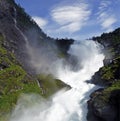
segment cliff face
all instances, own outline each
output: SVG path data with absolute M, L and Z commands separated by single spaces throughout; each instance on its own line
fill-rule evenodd
M 54 50 L 54 53 L 57 54 L 65 55 L 67 50 L 72 43 L 67 42 L 69 43 L 66 44 L 67 48 L 64 52 L 59 49 L 62 42 L 62 41 L 56 44 L 56 40 L 47 36 L 38 26 L 31 18 L 28 14 L 25 13 L 23 8 L 22 8 L 13 1 L 15 0 L 0 0 L 0 121 L 6 121 L 9 116 L 9 114 L 14 107 L 18 98 L 19 97 L 21 93 L 36 93 L 44 97 L 48 97 L 60 89 L 64 87 L 69 87 L 63 83 L 59 80 L 54 78 L 52 75 L 48 74 L 48 75 L 43 73 L 41 74 L 36 72 L 35 68 L 33 67 L 29 61 L 31 60 L 30 54 L 28 50 L 28 45 L 34 48 L 36 47 L 41 48 L 46 48 L 45 51 L 52 50 L 50 49 Z M 34 52 L 33 55 L 35 54 Z
M 50 43 L 53 43 L 48 41 L 52 41 L 53 41 L 51 38 L 47 37 L 47 35 L 42 32 L 42 31 L 37 25 L 30 17 L 31 16 L 27 15 L 21 7 L 15 4 L 13 0 L 9 1 L 10 0 L 1 0 L 0 3 L 0 31 L 3 35 L 5 39 L 4 45 L 6 49 L 10 51 L 15 54 L 18 60 L 24 67 L 27 71 L 31 70 L 30 64 L 28 64 L 28 60 L 30 59 L 28 52 L 26 51 L 26 47 L 27 41 L 31 44 L 35 43 L 33 42 L 40 43 L 45 43 L 45 41 L 47 41 Z M 41 46 L 41 44 L 38 45 Z
M 25 13 L 24 9 L 22 8 L 13 1 L 15 0 L 1 0 L 0 3 L 0 31 L 3 35 L 5 39 L 4 42 L 4 44 L 5 48 L 15 54 L 16 57 L 18 61 L 22 64 L 24 69 L 31 74 L 36 74 L 36 65 L 33 63 L 37 63 L 38 59 L 36 62 L 35 59 L 31 59 L 36 57 L 33 57 L 36 55 L 37 57 L 41 56 L 41 58 L 45 58 L 44 61 L 47 60 L 46 64 L 50 65 L 49 63 L 51 60 L 51 62 L 59 56 L 63 56 L 66 55 L 67 51 L 72 43 L 75 41 L 73 40 L 66 39 L 68 40 L 62 39 L 63 40 L 55 39 L 51 38 L 46 35 L 38 26 L 32 19 L 29 15 Z M 43 57 L 43 53 L 45 55 L 49 55 L 47 54 L 49 53 L 50 58 L 46 56 L 48 58 Z M 41 63 L 42 63 L 43 60 L 40 59 Z M 31 64 L 30 61 L 32 61 L 33 62 Z M 48 60 L 49 60 L 49 62 L 47 61 Z
M 104 47 L 104 52 L 106 56 L 105 60 L 104 61 L 105 66 L 100 69 L 93 77 L 92 81 L 93 83 L 98 85 L 103 86 L 103 88 L 99 90 L 98 90 L 92 94 L 90 99 L 88 102 L 88 106 L 89 110 L 88 115 L 88 121 L 119 121 L 120 119 L 119 115 L 120 113 L 120 105 L 119 107 L 120 101 L 120 28 L 119 28 L 114 31 L 109 33 L 103 34 L 99 37 L 94 37 L 93 40 L 97 41 L 103 45 Z
M 70 56 L 67 54 L 67 51 L 74 40 L 62 39 L 61 40 L 48 37 L 38 26 L 31 18 L 28 14 L 25 13 L 24 9 L 15 3 L 14 0 L 0 0 L 0 121 L 6 121 L 9 113 L 15 105 L 17 100 L 21 93 L 36 93 L 41 95 L 46 98 L 58 90 L 64 87 L 68 86 L 63 83 L 59 80 L 54 78 L 52 75 L 40 74 L 36 75 L 36 69 L 31 64 L 28 60 L 31 60 L 31 57 L 27 47 L 28 45 L 35 48 L 44 48 L 47 53 L 50 49 L 55 53 L 49 53 L 53 57 L 55 55 L 60 58 L 68 57 L 68 61 Z M 104 88 L 97 91 L 91 94 L 91 98 L 88 102 L 88 106 L 89 110 L 88 115 L 88 121 L 119 121 L 120 119 L 120 61 L 120 30 L 119 28 L 113 32 L 106 34 L 105 33 L 99 37 L 94 37 L 93 40 L 97 41 L 104 46 L 104 51 L 106 58 L 104 62 L 105 66 L 98 71 L 93 78 L 93 83 L 95 84 L 104 86 Z M 77 60 L 72 61 L 75 63 Z

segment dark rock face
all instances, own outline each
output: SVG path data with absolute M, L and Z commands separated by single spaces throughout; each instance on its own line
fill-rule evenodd
M 32 19 L 28 14 L 26 14 L 23 8 L 15 3 L 14 0 L 0 0 L 0 31 L 4 36 L 5 40 L 4 41 L 4 45 L 7 50 L 15 54 L 17 59 L 21 64 L 26 71 L 31 74 L 36 74 L 36 69 L 27 61 L 31 59 L 31 58 L 26 49 L 26 41 L 24 37 L 24 36 L 25 36 L 28 40 L 30 45 L 35 48 L 46 48 L 46 50 L 44 49 L 46 52 L 50 50 L 50 49 L 57 52 L 55 52 L 56 54 L 59 50 L 60 51 L 66 54 L 71 44 L 73 44 L 73 41 L 75 40 L 63 39 L 59 40 L 59 39 L 56 40 L 47 36 L 38 26 Z M 23 37 L 23 33 L 24 35 Z M 54 48 L 56 49 L 53 49 Z
M 93 40 L 98 42 L 104 46 L 104 48 L 103 50 L 106 57 L 104 61 L 104 67 L 103 67 L 94 75 L 92 79 L 92 83 L 105 87 L 102 89 L 100 89 L 91 94 L 90 99 L 88 102 L 88 113 L 87 117 L 88 121 L 120 121 L 120 28 L 119 28 L 114 31 L 109 33 L 103 34 L 99 37 L 93 37 Z M 110 55 L 112 56 L 109 56 Z
M 109 98 L 110 102 L 110 106 L 111 104 L 116 110 L 116 114 L 115 121 L 120 121 L 120 90 L 115 90 L 114 92 L 113 90 L 110 96 L 110 100 Z
M 30 94 L 33 93 L 38 94 L 46 98 L 50 96 L 57 91 L 65 87 L 70 88 L 69 86 L 64 83 L 60 80 L 56 79 L 51 75 L 42 74 L 37 76 L 34 70 L 36 68 L 32 68 L 29 62 L 31 58 L 30 57 L 26 45 L 29 43 L 31 47 L 36 47 L 35 43 L 41 50 L 41 47 L 46 47 L 50 52 L 50 49 L 56 47 L 55 43 L 55 39 L 48 37 L 47 36 L 38 26 L 31 18 L 28 14 L 25 13 L 23 8 L 22 8 L 13 1 L 15 0 L 0 0 L 0 121 L 7 121 L 9 117 L 8 114 L 11 114 L 12 111 L 15 106 L 20 95 L 21 92 L 21 94 L 26 93 Z M 67 52 L 67 50 L 72 43 L 68 43 L 63 47 L 68 46 L 65 48 Z M 58 48 L 53 51 L 57 52 L 57 49 L 61 49 L 59 48 Z M 29 41 L 26 41 L 26 37 L 27 39 Z
M 118 114 L 117 115 L 118 111 L 117 108 L 111 103 L 110 102 L 111 98 L 112 99 L 115 101 L 113 98 L 114 97 L 113 94 L 110 98 L 108 103 L 103 102 L 102 98 L 101 100 L 99 96 L 103 95 L 102 94 L 102 92 L 101 92 L 102 90 L 98 90 L 92 94 L 91 98 L 88 102 L 88 109 L 89 111 L 87 117 L 88 121 L 119 121 Z

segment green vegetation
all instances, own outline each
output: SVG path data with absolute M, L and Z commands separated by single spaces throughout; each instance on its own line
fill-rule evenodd
M 106 103 L 109 103 L 109 99 L 112 92 L 113 91 L 119 89 L 120 89 L 120 78 L 119 74 L 120 64 L 120 58 L 118 55 L 118 58 L 115 58 L 112 63 L 108 65 L 103 67 L 101 73 L 101 77 L 102 75 L 101 79 L 105 81 L 103 82 L 106 83 L 110 86 L 107 86 L 101 93 L 101 94 L 96 97 L 97 103 L 98 101 L 101 106 L 106 105 Z
M 0 34 L 0 121 L 6 121 L 5 118 L 5 117 L 7 118 L 10 112 L 15 105 L 20 94 L 25 93 L 36 93 L 41 94 L 42 92 L 37 83 L 34 79 L 35 78 L 31 78 L 20 65 L 15 59 L 15 58 L 14 54 L 8 51 L 2 46 L 4 41 L 2 34 Z
M 104 90 L 106 93 L 112 92 L 112 91 L 120 89 L 120 80 L 116 80 L 118 81 L 114 83 L 109 87 Z
M 119 56 L 113 60 L 112 61 L 111 63 L 105 66 L 101 69 L 101 79 L 109 83 L 110 82 L 111 83 L 115 81 L 117 79 L 119 79 L 118 74 L 119 76 L 119 71 L 118 73 L 120 66 L 120 56 Z
M 120 80 L 118 80 L 115 82 L 110 86 L 106 88 L 102 91 L 100 91 L 102 92 L 95 97 L 95 101 L 97 104 L 98 105 L 101 107 L 103 107 L 109 103 L 109 100 L 112 92 L 119 89 L 120 91 Z
M 41 86 L 43 92 L 42 92 L 44 96 L 44 97 L 48 97 L 53 94 L 57 91 L 63 88 L 64 87 L 71 88 L 69 86 L 65 86 L 67 85 L 62 82 L 60 81 L 62 80 L 56 79 L 50 74 L 46 75 L 47 74 L 41 74 L 39 75 L 38 76 L 38 81 L 40 82 L 40 86 Z
M 15 57 L 14 54 L 6 49 L 3 44 L 4 44 L 4 38 L 2 34 L 0 34 L 0 121 L 7 121 L 7 117 L 8 118 L 11 111 L 15 106 L 17 101 L 21 94 L 29 94 L 34 93 L 42 96 L 45 98 L 49 97 L 57 91 L 63 88 L 64 87 L 66 87 L 66 84 L 65 84 L 59 80 L 54 78 L 52 75 L 42 74 L 32 77 L 29 75 L 27 73 L 18 62 Z
M 100 77 L 99 75 L 100 81 L 102 81 L 105 85 L 106 83 L 106 88 L 101 91 L 97 94 L 95 96 L 94 103 L 95 103 L 101 107 L 101 108 L 109 104 L 110 98 L 111 95 L 113 91 L 118 90 L 120 90 L 120 28 L 119 28 L 114 31 L 109 33 L 103 34 L 99 37 L 93 37 L 93 40 L 95 40 L 102 44 L 103 46 L 104 44 L 105 49 L 104 49 L 106 57 L 107 58 L 110 54 L 112 58 L 111 58 L 107 60 L 108 62 L 105 66 L 100 69 L 99 73 Z

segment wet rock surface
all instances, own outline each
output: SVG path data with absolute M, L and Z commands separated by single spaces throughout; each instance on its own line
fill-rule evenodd
M 92 39 L 98 42 L 104 46 L 104 48 L 103 50 L 106 57 L 104 61 L 104 67 L 103 67 L 94 75 L 91 82 L 104 88 L 97 90 L 91 94 L 90 99 L 88 102 L 88 111 L 87 120 L 90 121 L 120 121 L 120 47 L 120 28 L 119 28 L 114 31 L 106 34 L 102 34 L 100 37 L 96 37 Z M 112 56 L 109 56 L 110 55 Z

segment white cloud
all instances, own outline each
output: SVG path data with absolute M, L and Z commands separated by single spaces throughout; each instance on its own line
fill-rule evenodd
M 42 27 L 47 26 L 45 25 L 49 22 L 48 21 L 42 18 L 37 16 L 33 16 L 32 18 L 38 25 L 38 26 L 42 28 Z
M 91 13 L 92 12 L 88 9 L 88 5 L 83 3 L 80 4 L 69 5 L 65 5 L 64 7 L 64 5 L 56 7 L 51 11 L 51 15 L 53 20 L 60 26 L 59 30 L 62 31 L 68 32 L 72 33 L 75 32 L 79 30 L 84 26 L 86 21 L 88 20 Z
M 111 3 L 110 1 L 103 1 L 100 3 L 99 10 L 103 10 L 108 7 Z
M 117 21 L 115 17 L 113 16 L 109 16 L 109 17 L 103 20 L 102 24 L 101 24 L 103 28 L 107 29 L 112 27 L 113 24 Z
M 100 24 L 102 28 L 103 29 L 107 31 L 107 32 L 112 30 L 114 25 L 117 21 L 117 19 L 113 12 L 113 11 L 110 10 L 109 7 L 112 3 L 109 1 L 102 1 L 99 7 L 98 17 L 98 21 Z

